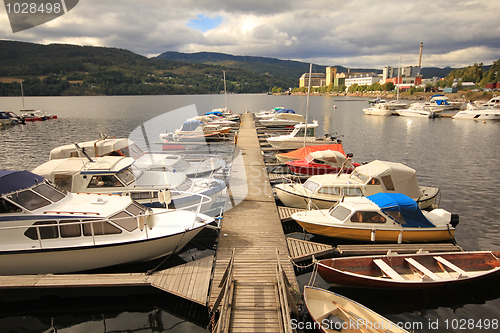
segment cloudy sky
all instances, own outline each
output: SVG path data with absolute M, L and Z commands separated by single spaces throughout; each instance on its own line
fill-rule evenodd
M 296 60 L 330 66 L 340 65 L 354 68 L 363 67 L 378 68 L 388 65 L 397 67 L 400 57 L 402 65 L 418 65 L 419 43 L 423 42 L 422 67 L 459 67 L 481 62 L 487 65 L 500 58 L 500 1 L 496 0 L 368 0 L 343 1 L 331 0 L 103 0 L 81 0 L 76 7 L 57 19 L 34 28 L 15 33 L 11 29 L 5 7 L 0 7 L 0 39 L 4 39 L 43 43 L 63 43 L 124 48 L 145 56 L 155 56 L 166 51 L 194 52 L 209 51 L 241 55 L 260 56 Z

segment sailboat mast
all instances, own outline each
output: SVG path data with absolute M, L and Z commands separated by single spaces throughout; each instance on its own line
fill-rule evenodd
M 397 100 L 399 100 L 399 93 L 400 79 L 401 63 L 401 57 L 400 55 L 399 60 L 398 74 L 397 89 Z
M 312 66 L 312 63 L 310 63 L 309 79 L 308 86 L 308 90 L 306 106 L 306 115 L 305 119 L 304 136 L 304 147 L 306 146 L 306 142 L 307 128 L 308 120 L 309 104 L 311 85 Z

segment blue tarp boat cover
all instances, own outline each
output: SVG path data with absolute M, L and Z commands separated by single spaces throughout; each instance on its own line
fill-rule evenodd
M 290 113 L 295 114 L 295 111 L 291 109 L 278 109 L 280 110 L 276 110 L 275 113 Z
M 31 187 L 44 181 L 44 177 L 37 175 L 27 171 L 0 170 L 0 195 L 13 192 L 19 190 L 25 189 Z
M 424 228 L 435 227 L 435 225 L 428 220 L 422 213 L 415 200 L 401 193 L 379 193 L 366 197 L 379 206 L 382 211 L 399 211 L 405 222 L 402 227 L 417 227 Z
M 223 114 L 223 113 L 219 111 L 213 111 L 205 113 L 205 115 L 212 115 L 221 116 L 222 118 Z
M 182 126 L 181 131 L 194 131 L 202 122 L 199 120 L 188 120 L 190 121 L 185 121 Z

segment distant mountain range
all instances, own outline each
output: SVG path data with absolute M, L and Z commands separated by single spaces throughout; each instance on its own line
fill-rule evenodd
M 63 44 L 54 44 L 46 45 L 16 41 L 0 40 L 0 96 L 18 96 L 20 91 L 19 79 L 23 79 L 24 94 L 29 95 L 109 95 L 160 94 L 203 94 L 218 93 L 225 90 L 221 72 L 226 71 L 227 91 L 234 93 L 257 93 L 270 92 L 274 87 L 286 89 L 297 87 L 300 76 L 309 71 L 309 63 L 265 57 L 241 56 L 212 52 L 184 53 L 169 51 L 155 57 L 149 58 L 124 49 Z M 423 68 L 421 72 L 425 78 L 436 76 L 444 77 L 455 68 Z M 350 68 L 351 72 L 372 72 L 381 73 L 382 69 L 358 68 Z M 313 72 L 324 73 L 326 66 L 313 64 Z M 348 72 L 347 67 L 336 66 L 338 72 Z
M 238 67 L 264 74 L 272 75 L 277 77 L 297 80 L 301 75 L 309 71 L 309 63 L 297 61 L 276 59 L 276 58 L 252 56 L 237 56 L 223 53 L 209 52 L 185 53 L 172 51 L 168 51 L 152 58 L 174 61 L 179 61 L 191 63 L 206 64 L 214 64 L 232 67 Z M 456 68 L 447 67 L 443 68 L 430 67 L 428 68 L 422 68 L 421 73 L 424 78 L 440 77 L 444 77 Z M 382 69 L 364 68 L 350 68 L 351 72 L 369 72 L 382 73 Z M 313 72 L 325 72 L 326 66 L 313 64 Z M 338 73 L 348 72 L 348 68 L 341 66 L 332 66 L 337 68 Z

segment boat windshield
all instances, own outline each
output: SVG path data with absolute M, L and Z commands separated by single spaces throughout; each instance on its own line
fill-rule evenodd
M 131 183 L 136 180 L 136 175 L 134 174 L 139 173 L 137 176 L 139 178 L 142 173 L 139 169 L 135 170 L 136 169 L 132 170 L 131 168 L 126 168 L 117 173 L 116 175 L 125 185 L 129 185 Z
M 192 182 L 190 178 L 186 178 L 185 181 L 175 188 L 175 190 L 180 191 L 187 191 L 191 188 Z
M 57 202 L 65 197 L 65 194 L 64 194 L 50 186 L 47 184 L 43 183 L 31 189 L 46 198 L 47 198 L 53 202 Z
M 179 159 L 173 166 L 173 168 L 177 171 L 183 171 L 187 169 L 190 165 L 188 162 L 182 159 Z
M 51 202 L 40 195 L 29 189 L 22 191 L 7 196 L 8 199 L 28 210 L 34 210 L 51 204 Z
M 132 144 L 127 147 L 121 149 L 122 154 L 125 156 L 129 156 L 135 159 L 137 159 L 141 157 L 145 154 L 146 154 L 142 149 L 135 144 Z
M 320 185 L 320 184 L 317 183 L 311 180 L 307 180 L 304 184 L 304 188 L 312 193 L 315 192 Z
M 307 129 L 306 136 L 309 137 L 315 137 L 315 128 L 313 127 L 308 127 Z M 305 130 L 304 128 L 300 128 L 296 133 L 295 136 L 298 137 L 303 137 L 304 135 Z
M 352 211 L 343 206 L 338 205 L 330 211 L 330 215 L 335 218 L 341 221 L 345 220 L 349 215 L 351 212 Z
M 362 183 L 366 183 L 370 178 L 369 176 L 362 174 L 356 171 L 355 171 L 351 173 L 351 178 L 358 178 Z

